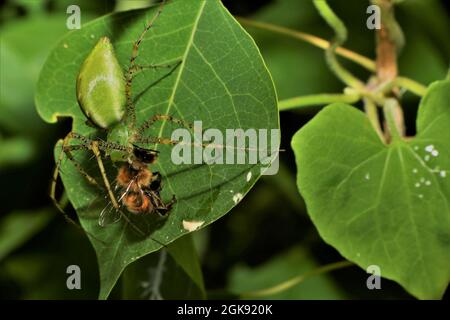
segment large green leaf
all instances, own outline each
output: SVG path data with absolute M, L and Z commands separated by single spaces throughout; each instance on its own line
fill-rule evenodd
M 308 211 L 322 238 L 339 250 L 342 255 L 366 269 L 369 265 L 379 265 L 382 276 L 396 281 L 417 298 L 429 299 L 442 297 L 450 278 L 450 85 L 450 81 L 443 81 L 431 85 L 419 108 L 417 123 L 418 136 L 409 141 L 396 141 L 389 145 L 383 144 L 371 126 L 365 114 L 348 105 L 336 104 L 328 106 L 294 136 L 292 144 L 296 157 L 298 172 L 298 187 L 306 202 Z
M 149 31 L 142 42 L 137 63 L 144 64 L 172 62 L 182 60 L 181 64 L 171 70 L 148 71 L 138 75 L 133 84 L 133 91 L 136 102 L 138 123 L 142 123 L 156 113 L 169 114 L 189 121 L 202 120 L 204 128 L 216 128 L 222 131 L 227 128 L 277 129 L 279 125 L 275 91 L 269 74 L 253 41 L 218 1 L 179 0 L 168 2 L 154 28 Z M 143 239 L 127 224 L 122 222 L 102 228 L 98 226 L 97 219 L 105 204 L 104 195 L 88 185 L 69 161 L 64 161 L 62 178 L 70 200 L 77 211 L 84 229 L 102 241 L 91 239 L 98 256 L 101 278 L 100 298 L 106 298 L 124 268 L 133 261 L 168 244 L 191 230 L 193 226 L 204 227 L 227 213 L 249 191 L 261 174 L 261 165 L 174 165 L 170 159 L 171 150 L 170 146 L 155 146 L 161 151 L 159 161 L 153 168 L 163 174 L 163 198 L 168 199 L 175 193 L 177 201 L 168 218 L 160 221 L 153 216 L 137 219 L 136 225 L 151 234 Z M 73 118 L 73 130 L 82 134 L 92 133 L 93 129 L 85 125 L 85 119 L 77 103 L 75 92 L 76 77 L 81 63 L 100 37 L 107 36 L 112 40 L 119 62 L 127 66 L 133 43 L 140 35 L 146 22 L 156 13 L 154 8 L 113 14 L 84 25 L 82 29 L 69 33 L 58 45 L 47 60 L 40 77 L 36 99 L 39 113 L 47 122 L 55 122 L 58 116 L 68 116 Z M 149 131 L 149 135 L 170 137 L 172 130 L 177 127 L 170 123 L 156 123 Z M 78 153 L 78 157 L 84 167 L 98 178 L 98 170 L 91 154 Z M 118 171 L 110 171 L 111 181 Z M 54 150 L 59 155 L 59 147 Z

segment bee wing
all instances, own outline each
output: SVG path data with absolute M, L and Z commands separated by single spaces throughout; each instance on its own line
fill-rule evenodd
M 100 226 L 104 227 L 111 224 L 117 223 L 121 218 L 123 214 L 121 211 L 121 208 L 115 208 L 111 201 L 109 201 L 106 207 L 101 211 L 98 222 Z M 114 195 L 118 202 L 121 207 L 122 200 L 128 192 L 131 185 L 124 191 L 119 188 L 116 183 L 114 190 Z
M 98 222 L 100 226 L 104 227 L 108 225 L 116 223 L 120 220 L 121 216 L 121 214 L 120 209 L 115 208 L 112 204 L 113 203 L 108 203 L 108 205 L 101 211 Z

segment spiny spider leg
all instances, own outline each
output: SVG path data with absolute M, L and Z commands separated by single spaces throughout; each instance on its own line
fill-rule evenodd
M 192 130 L 194 126 L 190 123 L 186 121 L 172 117 L 171 115 L 155 114 L 153 117 L 146 121 L 137 129 L 136 133 L 135 138 L 139 138 L 143 136 L 145 132 L 145 130 L 149 129 L 156 121 L 169 121 Z
M 102 188 L 93 177 L 89 175 L 75 159 L 72 154 L 72 151 L 83 150 L 89 150 L 89 146 L 84 143 L 80 145 L 68 145 L 69 141 L 73 138 L 73 134 L 69 133 L 64 139 L 61 148 L 61 152 L 58 158 L 53 174 L 51 186 L 50 191 L 50 197 L 59 211 L 63 213 L 67 219 L 73 220 L 69 218 L 62 208 L 59 204 L 56 198 L 56 189 L 57 181 L 60 171 L 61 164 L 64 156 L 65 154 L 69 160 L 73 163 L 78 172 L 86 178 L 91 184 L 95 185 L 100 188 Z
M 101 158 L 101 155 L 99 147 L 99 141 L 92 141 L 91 144 L 91 148 L 96 158 L 100 171 L 102 177 L 109 196 L 112 204 L 113 204 L 114 208 L 118 210 L 119 206 L 115 197 L 108 179 L 106 173 L 103 162 Z
M 136 66 L 135 62 L 138 54 L 139 47 L 145 35 L 152 26 L 161 13 L 165 4 L 166 0 L 162 0 L 157 11 L 151 20 L 147 24 L 136 42 L 134 43 L 131 57 L 130 58 L 130 65 L 127 72 L 125 76 L 126 80 L 126 85 L 125 89 L 127 105 L 127 112 L 126 112 L 128 119 L 127 119 L 129 127 L 132 128 L 135 126 L 136 121 L 136 117 L 134 105 L 132 99 L 132 93 L 131 91 L 133 78 L 136 71 Z
M 175 145 L 181 143 L 178 141 L 173 140 L 165 138 L 157 137 L 136 137 L 134 142 L 141 144 L 146 144 L 144 145 L 153 144 L 173 145 Z
M 182 142 L 161 137 L 135 137 L 137 138 L 133 141 L 137 143 L 146 145 L 151 144 L 172 145 L 183 144 Z M 194 142 L 195 143 L 189 143 L 189 145 L 205 147 L 210 147 L 210 143 L 206 142 L 202 143 L 198 143 Z
M 76 160 L 73 156 L 71 152 L 79 150 L 89 150 L 88 146 L 84 144 L 80 145 L 67 145 L 72 136 L 69 133 L 65 138 L 61 147 L 61 152 L 57 161 L 53 175 L 50 190 L 50 197 L 52 201 L 56 207 L 63 215 L 66 221 L 70 223 L 76 227 L 80 230 L 90 235 L 94 239 L 102 243 L 106 243 L 80 227 L 80 225 L 70 218 L 61 206 L 56 198 L 56 191 L 57 181 L 59 174 L 62 161 L 64 154 L 66 155 L 69 160 L 73 163 L 78 172 L 86 178 L 89 182 L 97 187 L 102 190 L 104 190 L 97 182 L 97 181 L 86 172 Z
M 134 78 L 137 74 L 146 69 L 163 69 L 163 68 L 167 69 L 172 68 L 179 65 L 181 62 L 181 60 L 178 60 L 173 63 L 169 64 L 159 64 L 139 65 L 135 65 L 133 68 L 133 70 L 128 69 L 127 73 L 128 72 L 132 73 L 132 78 Z
M 192 131 L 195 129 L 192 123 L 187 121 L 175 118 L 170 115 L 156 114 L 150 119 L 144 122 L 137 130 L 135 135 L 133 136 L 134 142 L 145 144 L 158 144 L 175 145 L 180 142 L 172 140 L 166 138 L 158 137 L 144 137 L 145 131 L 151 127 L 156 121 L 169 121 L 184 127 Z M 202 143 L 201 146 L 204 147 L 208 146 L 211 141 L 205 141 L 205 143 Z

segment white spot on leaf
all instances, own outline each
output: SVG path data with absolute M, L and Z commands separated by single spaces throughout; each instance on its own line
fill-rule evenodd
M 249 171 L 246 177 L 246 181 L 249 182 L 251 179 L 252 177 L 252 173 L 253 172 Z
M 196 230 L 204 224 L 204 221 L 190 221 L 184 220 L 182 221 L 183 227 L 184 229 L 190 232 L 192 232 Z
M 443 171 L 440 171 L 439 175 L 440 173 L 440 177 L 445 178 L 446 176 L 446 171 L 442 170 Z
M 425 147 L 425 151 L 430 152 L 432 152 L 434 148 L 434 145 L 429 145 Z
M 370 180 L 370 173 L 366 173 L 365 178 L 366 180 Z
M 237 193 L 233 196 L 233 200 L 236 205 L 239 202 L 243 199 L 243 195 L 241 193 Z

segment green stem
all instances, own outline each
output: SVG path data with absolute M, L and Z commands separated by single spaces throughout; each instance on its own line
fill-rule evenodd
M 354 88 L 360 91 L 364 91 L 364 83 L 359 80 L 343 67 L 338 61 L 335 54 L 335 49 L 344 43 L 347 37 L 347 29 L 343 23 L 332 10 L 327 3 L 326 0 L 314 0 L 314 4 L 321 15 L 328 24 L 335 32 L 335 39 L 326 51 L 326 59 L 331 69 L 339 79 L 349 86 Z
M 330 42 L 319 37 L 303 32 L 276 25 L 263 22 L 250 20 L 242 17 L 236 17 L 241 24 L 264 30 L 277 33 L 297 39 L 301 40 L 322 49 L 326 49 L 330 47 Z M 376 70 L 376 65 L 375 61 L 357 53 L 342 47 L 336 47 L 335 53 L 351 61 L 360 65 L 370 71 L 375 72 Z M 396 85 L 400 86 L 421 97 L 426 91 L 426 87 L 423 85 L 411 79 L 404 77 L 398 77 L 396 80 Z M 387 84 L 391 86 L 391 83 Z
M 383 111 L 392 141 L 397 141 L 402 139 L 403 135 L 403 120 L 401 108 L 397 100 L 393 98 L 388 98 L 383 107 Z
M 272 287 L 257 291 L 247 292 L 241 294 L 241 298 L 256 298 L 273 295 L 289 289 L 299 284 L 309 277 L 327 273 L 331 271 L 348 267 L 354 265 L 351 261 L 341 261 L 340 262 L 332 263 L 295 277 L 288 280 Z
M 242 24 L 248 26 L 254 27 L 260 29 L 277 33 L 297 39 L 301 40 L 322 49 L 326 49 L 330 47 L 330 42 L 314 35 L 280 26 L 268 23 L 257 21 L 252 20 L 240 17 L 237 17 L 237 20 Z M 335 53 L 343 57 L 360 65 L 368 70 L 373 72 L 376 71 L 376 62 L 362 55 L 342 47 L 336 47 Z
M 364 99 L 364 104 L 365 112 L 381 141 L 385 141 L 382 129 L 381 128 L 379 119 L 378 114 L 377 106 L 376 105 L 371 99 L 365 98 Z
M 421 97 L 423 97 L 427 91 L 427 87 L 411 79 L 404 77 L 398 77 L 393 81 L 394 85 L 394 86 L 398 86 L 404 88 L 413 93 Z
M 427 87 L 411 79 L 404 77 L 398 77 L 391 81 L 387 82 L 379 86 L 376 91 L 378 93 L 384 94 L 388 92 L 392 91 L 392 89 L 396 87 L 400 87 L 405 89 L 415 94 L 420 97 L 424 96 L 427 90 Z
M 339 102 L 346 103 L 350 104 L 355 103 L 360 99 L 360 95 L 356 94 L 318 94 L 316 95 L 309 95 L 296 97 L 283 100 L 279 101 L 278 107 L 280 111 L 283 111 L 295 109 L 303 107 L 308 107 L 312 106 L 325 105 L 332 103 Z

